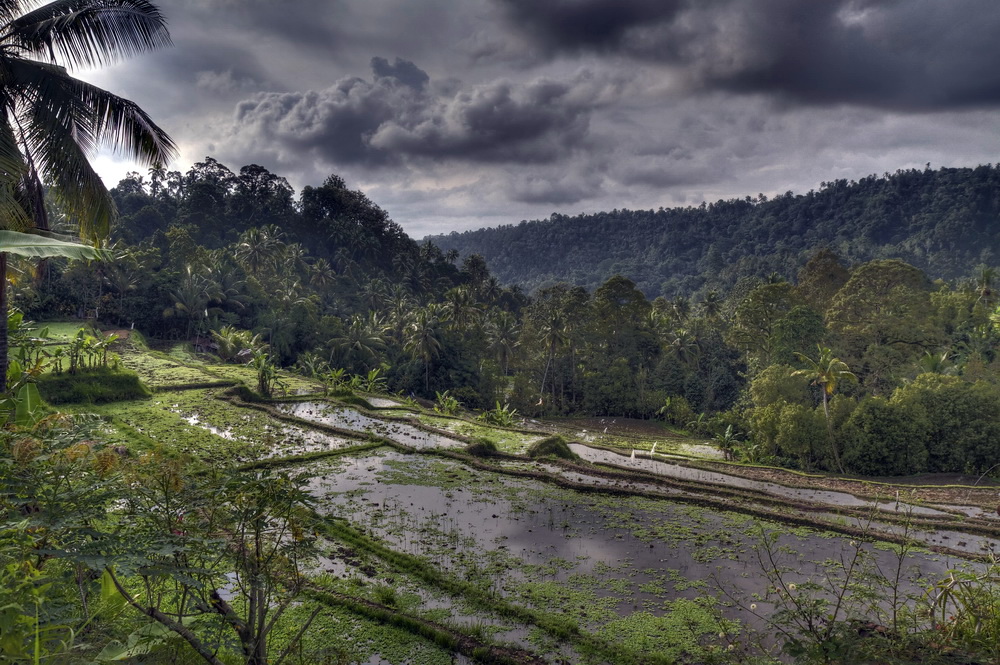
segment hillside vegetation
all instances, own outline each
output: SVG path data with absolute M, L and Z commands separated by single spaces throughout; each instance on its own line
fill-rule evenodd
M 794 274 L 817 248 L 828 247 L 850 264 L 882 258 L 899 258 L 936 277 L 953 278 L 968 274 L 970 266 L 998 263 L 994 250 L 1000 240 L 1000 166 L 985 165 L 974 168 L 944 168 L 937 170 L 908 170 L 854 181 L 838 180 L 822 183 L 820 190 L 797 195 L 791 192 L 769 199 L 763 195 L 716 202 L 695 207 L 648 210 L 617 210 L 587 215 L 554 214 L 547 220 L 525 221 L 518 224 L 427 238 L 446 251 L 457 250 L 462 257 L 479 253 L 502 284 L 518 284 L 528 291 L 562 281 L 592 289 L 618 273 L 634 281 L 647 297 L 689 295 L 732 286 L 742 275 Z

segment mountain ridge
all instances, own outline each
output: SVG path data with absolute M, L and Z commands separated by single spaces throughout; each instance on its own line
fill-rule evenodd
M 763 195 L 705 203 L 700 206 L 651 210 L 618 210 L 570 217 L 555 213 L 548 219 L 424 238 L 446 251 L 456 249 L 460 255 L 481 254 L 491 270 L 504 284 L 518 284 L 529 291 L 563 281 L 593 289 L 617 273 L 633 280 L 648 297 L 687 295 L 728 288 L 742 277 L 778 273 L 789 278 L 820 248 L 827 247 L 852 264 L 879 258 L 901 258 L 935 277 L 952 278 L 967 275 L 973 266 L 1000 262 L 995 250 L 1000 240 L 1000 166 L 985 166 L 898 171 L 855 181 L 833 180 L 805 194 L 786 193 L 770 199 Z

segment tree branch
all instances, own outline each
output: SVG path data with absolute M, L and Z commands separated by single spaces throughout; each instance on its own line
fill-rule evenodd
M 226 665 L 217 658 L 214 652 L 202 643 L 192 631 L 179 622 L 172 619 L 155 607 L 144 607 L 123 587 L 110 566 L 105 569 L 117 590 L 130 605 L 143 614 L 161 624 L 187 641 L 197 653 L 203 657 L 211 665 Z

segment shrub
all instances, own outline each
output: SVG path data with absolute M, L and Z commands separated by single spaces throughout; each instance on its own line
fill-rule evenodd
M 509 403 L 501 406 L 498 400 L 494 409 L 485 411 L 477 418 L 487 424 L 502 427 L 511 427 L 514 423 L 516 415 L 516 409 L 510 408 Z
M 528 451 L 528 455 L 533 458 L 544 457 L 556 457 L 564 459 L 578 459 L 578 456 L 570 450 L 565 440 L 562 436 L 555 435 L 543 439 L 537 442 L 530 447 Z
M 461 406 L 459 400 L 452 396 L 449 390 L 442 392 L 435 392 L 436 397 L 434 411 L 440 413 L 447 415 L 453 415 L 457 414 Z
M 469 454 L 478 457 L 488 457 L 495 456 L 498 452 L 498 448 L 494 442 L 481 436 L 467 446 L 466 451 Z
M 108 368 L 98 367 L 79 371 L 75 374 L 51 374 L 39 376 L 37 383 L 40 394 L 49 404 L 82 403 L 94 404 L 147 398 L 152 394 L 141 382 L 137 374 L 127 370 L 113 370 Z

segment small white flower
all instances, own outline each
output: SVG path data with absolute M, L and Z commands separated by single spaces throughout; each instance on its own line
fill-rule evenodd
M 719 638 L 721 639 L 725 639 L 726 635 L 726 633 L 724 632 L 720 632 L 719 634 Z
M 735 648 L 735 644 L 730 643 L 727 647 L 729 651 L 733 651 Z
M 750 605 L 750 609 L 752 610 L 756 610 L 757 608 L 757 604 L 755 603 L 751 603 Z
M 857 547 L 857 542 L 853 540 L 849 542 L 852 547 Z
M 788 585 L 788 589 L 791 591 L 795 591 L 796 589 L 797 588 L 795 583 L 791 583 Z

